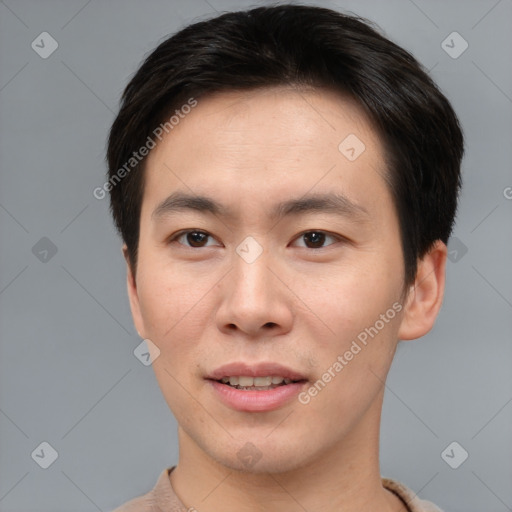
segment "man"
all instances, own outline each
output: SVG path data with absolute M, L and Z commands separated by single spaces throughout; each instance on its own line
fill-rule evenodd
M 147 340 L 159 386 L 178 423 L 179 463 L 163 471 L 153 489 L 115 511 L 275 511 L 370 512 L 439 511 L 434 504 L 420 499 L 404 485 L 379 475 L 379 428 L 385 381 L 399 340 L 417 339 L 431 330 L 443 298 L 447 244 L 455 216 L 463 150 L 463 135 L 451 106 L 413 57 L 361 20 L 323 8 L 285 5 L 227 14 L 189 26 L 159 45 L 143 64 L 125 90 L 119 114 L 112 127 L 107 151 L 112 214 L 123 238 L 131 308 L 138 335 Z

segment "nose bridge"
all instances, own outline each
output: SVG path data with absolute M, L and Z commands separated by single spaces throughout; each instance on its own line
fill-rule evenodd
M 268 249 L 266 249 L 252 237 L 247 237 L 236 249 L 236 254 L 233 255 L 234 274 L 232 284 L 234 288 L 234 292 L 238 300 L 243 300 L 244 298 L 248 300 L 268 300 L 267 295 L 272 295 L 268 287 L 273 285 L 269 280 L 270 271 L 268 267 L 271 259 Z

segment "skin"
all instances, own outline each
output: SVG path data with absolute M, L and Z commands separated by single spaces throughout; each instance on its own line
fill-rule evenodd
M 161 351 L 153 366 L 159 386 L 178 423 L 179 463 L 170 476 L 172 487 L 186 506 L 205 512 L 222 511 L 405 511 L 402 501 L 382 487 L 379 468 L 379 431 L 384 385 L 399 339 L 414 339 L 430 331 L 443 299 L 446 247 L 441 241 L 419 262 L 416 282 L 404 288 L 404 271 L 398 219 L 384 176 L 386 170 L 379 138 L 357 106 L 333 92 L 274 88 L 256 91 L 220 93 L 199 99 L 198 104 L 148 156 L 140 225 L 139 253 L 136 274 L 128 263 L 128 292 L 135 325 L 140 336 L 151 340 Z M 204 378 L 209 371 L 231 361 L 277 361 L 303 373 L 314 384 L 347 351 L 358 334 L 378 320 L 396 302 L 403 308 L 306 406 L 296 401 L 270 412 L 239 412 L 222 405 Z M 367 211 L 359 216 L 310 211 L 276 220 L 267 217 L 273 206 L 283 200 L 335 191 Z M 151 216 L 156 207 L 175 191 L 209 196 L 232 210 L 233 217 L 191 210 Z M 347 134 L 355 134 L 367 147 L 355 161 L 349 161 L 337 148 Z M 249 265 L 235 249 L 249 235 L 263 247 L 263 253 Z M 236 455 L 248 441 L 257 447 L 262 458 L 248 470 Z M 211 235 L 198 244 L 197 239 L 179 235 L 180 230 L 201 230 Z M 303 233 L 313 231 L 333 235 L 316 245 Z

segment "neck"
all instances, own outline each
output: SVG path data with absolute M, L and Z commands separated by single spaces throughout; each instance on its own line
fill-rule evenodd
M 206 454 L 190 436 L 180 427 L 178 431 L 180 451 L 179 462 L 170 477 L 172 487 L 181 500 L 190 510 L 235 512 L 260 510 L 286 512 L 296 512 L 301 510 L 329 512 L 373 512 L 377 510 L 384 512 L 403 512 L 407 510 L 399 498 L 382 487 L 378 457 L 380 416 L 382 401 L 382 395 L 351 431 L 333 446 L 326 446 L 321 453 L 316 453 L 314 459 L 305 461 L 300 466 L 284 471 L 259 473 L 253 472 L 241 472 L 218 462 Z

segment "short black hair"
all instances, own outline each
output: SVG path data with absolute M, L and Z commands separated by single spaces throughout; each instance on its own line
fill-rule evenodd
M 365 112 L 371 125 L 378 133 L 385 151 L 386 175 L 398 216 L 404 260 L 404 286 L 414 283 L 418 258 L 422 258 L 438 239 L 447 244 L 453 227 L 461 181 L 460 167 L 464 149 L 463 134 L 454 110 L 419 62 L 409 53 L 385 37 L 367 20 L 320 7 L 286 4 L 227 13 L 188 26 L 161 43 L 145 60 L 124 90 L 119 113 L 110 130 L 107 150 L 109 190 L 114 221 L 126 245 L 131 267 L 136 270 L 141 208 L 144 188 L 144 159 L 134 162 L 129 170 L 126 165 L 136 151 L 147 143 L 156 127 L 162 124 L 176 108 L 209 93 L 284 86 L 332 90 L 353 101 Z

